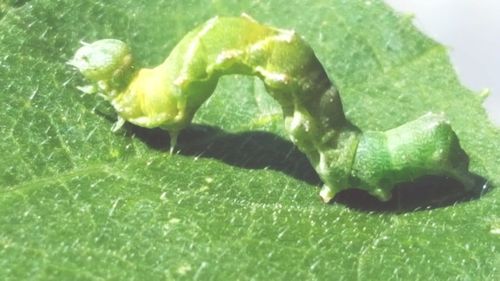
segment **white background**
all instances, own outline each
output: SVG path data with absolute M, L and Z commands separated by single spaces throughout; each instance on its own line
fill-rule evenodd
M 415 15 L 414 23 L 421 31 L 449 48 L 452 61 L 461 80 L 464 85 L 476 92 L 486 89 L 490 89 L 490 94 L 485 103 L 491 119 L 500 126 L 500 0 L 386 0 L 384 1 L 398 11 Z

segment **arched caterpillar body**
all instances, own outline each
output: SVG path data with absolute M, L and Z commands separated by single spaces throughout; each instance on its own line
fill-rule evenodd
M 166 129 L 171 135 L 171 148 L 175 145 L 178 132 L 189 125 L 196 111 L 213 92 L 220 76 L 230 74 L 241 74 L 258 76 L 264 83 L 267 90 L 281 105 L 285 121 L 285 126 L 293 142 L 305 153 L 324 183 L 320 194 L 325 202 L 330 201 L 338 191 L 349 188 L 362 188 L 383 201 L 390 198 L 392 188 L 398 183 L 409 181 L 425 175 L 441 175 L 456 178 L 469 190 L 477 184 L 474 175 L 468 171 L 468 157 L 461 148 L 455 134 L 442 115 L 432 113 L 394 129 L 383 132 L 374 131 L 362 132 L 345 118 L 339 94 L 310 46 L 293 31 L 278 29 L 261 24 L 244 14 L 240 17 L 216 17 L 190 32 L 181 40 L 162 64 L 154 68 L 135 70 L 132 66 L 131 53 L 126 44 L 118 40 L 104 39 L 82 46 L 69 63 L 77 68 L 93 84 L 79 89 L 87 93 L 98 92 L 112 103 L 118 114 L 118 120 L 112 130 L 118 130 L 125 121 L 147 128 L 160 127 Z

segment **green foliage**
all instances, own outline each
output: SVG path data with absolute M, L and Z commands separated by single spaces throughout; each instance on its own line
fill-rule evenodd
M 429 111 L 445 112 L 471 160 L 472 170 L 488 179 L 493 186 L 500 184 L 500 131 L 488 121 L 478 96 L 461 86 L 450 64 L 444 48 L 412 28 L 409 17 L 399 17 L 378 1 L 305 1 L 293 4 L 283 0 L 262 2 L 227 0 L 203 1 L 101 1 L 37 0 L 18 7 L 6 7 L 0 22 L 0 131 L 2 137 L 0 171 L 0 280 L 36 279 L 109 280 L 138 279 L 260 279 L 417 280 L 498 280 L 500 264 L 500 213 L 498 188 L 477 199 L 444 207 L 413 212 L 411 208 L 442 204 L 439 190 L 451 191 L 449 182 L 433 180 L 420 187 L 428 193 L 400 191 L 391 202 L 379 204 L 358 193 L 347 194 L 338 200 L 343 204 L 325 205 L 316 199 L 318 181 L 306 159 L 285 140 L 279 108 L 267 97 L 260 81 L 241 76 L 224 78 L 213 96 L 195 118 L 195 125 L 179 136 L 180 155 L 168 155 L 168 139 L 164 132 L 128 126 L 127 133 L 111 134 L 112 110 L 104 101 L 96 105 L 96 96 L 81 96 L 75 87 L 84 81 L 64 64 L 71 56 L 81 40 L 88 41 L 104 38 L 118 38 L 130 43 L 140 64 L 158 65 L 185 33 L 215 14 L 234 15 L 247 12 L 257 19 L 280 27 L 295 29 L 307 39 L 340 89 L 348 117 L 363 129 L 385 130 L 409 121 Z

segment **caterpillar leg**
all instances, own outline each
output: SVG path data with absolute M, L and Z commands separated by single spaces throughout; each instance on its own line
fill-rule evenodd
M 399 183 L 412 181 L 426 175 L 433 175 L 451 177 L 461 182 L 468 191 L 476 186 L 478 177 L 468 171 L 469 158 L 460 146 L 458 139 L 454 132 L 443 116 L 430 113 L 399 127 L 383 132 L 367 132 L 363 133 L 358 146 L 356 155 L 352 170 L 354 184 L 382 200 L 390 199 L 392 188 Z
M 75 87 L 80 91 L 85 94 L 93 94 L 98 92 L 99 90 L 97 86 L 98 85 L 92 84 L 88 85 L 80 86 Z
M 179 136 L 179 131 L 173 130 L 169 130 L 168 132 L 170 136 L 170 148 L 169 150 L 170 154 L 173 154 L 175 150 L 177 144 L 178 134 Z
M 333 199 L 335 195 L 335 191 L 334 191 L 327 185 L 323 185 L 321 189 L 319 194 L 324 203 L 327 203 Z
M 120 130 L 123 126 L 125 124 L 126 120 L 120 116 L 118 116 L 117 119 L 117 121 L 112 125 L 111 130 L 112 132 L 116 132 Z

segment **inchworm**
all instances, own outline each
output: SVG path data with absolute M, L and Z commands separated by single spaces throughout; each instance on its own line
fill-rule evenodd
M 162 64 L 154 68 L 137 70 L 133 67 L 131 51 L 124 42 L 113 39 L 104 39 L 82 46 L 69 63 L 80 71 L 93 84 L 78 88 L 86 93 L 98 93 L 110 102 L 117 111 L 118 120 L 112 128 L 117 131 L 126 121 L 145 128 L 161 127 L 171 134 L 171 149 L 175 146 L 178 132 L 189 125 L 196 111 L 212 94 L 220 77 L 229 74 L 253 75 L 262 79 L 268 92 L 282 107 L 286 129 L 292 141 L 304 152 L 324 183 L 320 195 L 325 202 L 330 201 L 339 191 L 350 188 L 363 189 L 382 200 L 388 200 L 395 185 L 402 182 L 407 182 L 426 175 L 437 175 L 451 177 L 461 182 L 467 190 L 477 186 L 476 176 L 468 171 L 468 157 L 459 144 L 459 140 L 443 115 L 430 113 L 396 128 L 386 131 L 362 131 L 348 121 L 344 114 L 339 93 L 309 45 L 293 31 L 278 29 L 261 24 L 246 15 L 239 17 L 216 17 L 190 32 L 181 40 Z

